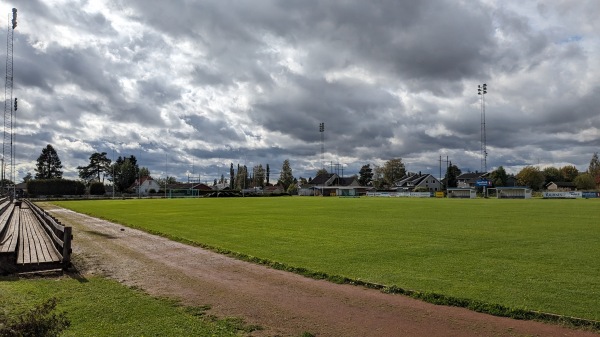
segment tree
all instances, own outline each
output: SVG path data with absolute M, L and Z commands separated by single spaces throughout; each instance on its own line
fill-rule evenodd
M 405 176 L 406 172 L 405 166 L 401 158 L 396 158 L 387 161 L 384 165 L 382 169 L 383 177 L 384 182 L 389 186 L 393 186 L 396 181 Z
M 526 166 L 516 175 L 519 185 L 527 186 L 537 191 L 540 190 L 545 180 L 544 174 L 537 167 L 531 166 Z
M 139 170 L 138 176 L 141 177 L 148 177 L 150 176 L 150 172 L 148 168 L 146 167 L 141 167 Z
M 362 166 L 359 172 L 359 176 L 358 180 L 361 186 L 366 186 L 372 181 L 373 177 L 373 171 L 370 166 L 370 164 L 367 164 Z
M 235 179 L 234 178 L 235 173 L 234 170 L 233 163 L 231 163 L 230 168 L 230 188 L 232 191 L 235 187 L 234 182 Z
M 543 173 L 545 177 L 545 183 L 547 184 L 551 182 L 561 182 L 565 180 L 563 174 L 560 169 L 559 169 L 555 167 L 548 167 L 544 168 Z
M 578 170 L 575 166 L 571 165 L 566 165 L 568 166 L 565 166 L 560 169 L 566 182 L 573 182 L 575 178 L 579 175 L 579 171 Z
M 461 171 L 458 167 L 457 165 L 453 165 L 450 161 L 448 164 L 449 164 L 445 175 L 446 187 L 447 188 L 453 188 L 457 187 L 458 179 L 457 181 L 458 176 L 460 176 L 462 172 Z
M 328 171 L 324 168 L 319 169 L 316 173 L 316 177 L 317 176 L 324 174 L 324 175 L 328 174 Z
M 269 185 L 270 183 L 270 169 L 269 164 L 266 164 L 266 185 Z
M 266 173 L 264 168 L 263 167 L 261 163 L 253 168 L 253 186 L 256 187 L 264 187 L 265 185 L 265 177 Z
M 139 169 L 136 158 L 132 154 L 129 158 L 119 157 L 113 165 L 112 170 L 114 173 L 112 180 L 115 187 L 116 191 L 124 192 L 130 187 L 131 187 L 138 177 Z
M 508 176 L 503 166 L 500 166 L 490 174 L 490 179 L 492 182 L 493 186 L 498 187 L 502 186 L 506 186 Z
M 575 178 L 573 182 L 578 190 L 591 190 L 595 189 L 597 185 L 594 178 L 591 174 L 587 173 L 582 173 Z
M 77 168 L 79 171 L 79 176 L 83 181 L 89 182 L 95 179 L 98 182 L 104 183 L 104 179 L 105 175 L 111 175 L 111 160 L 106 157 L 107 153 L 105 152 L 100 153 L 96 152 L 89 157 L 90 163 L 86 166 L 78 166 Z M 102 179 L 99 178 L 102 174 Z
M 383 167 L 376 165 L 375 164 L 375 168 L 374 168 L 372 181 L 375 188 L 380 189 L 384 188 L 383 171 Z
M 247 168 L 245 165 L 241 167 L 238 163 L 238 168 L 236 177 L 235 178 L 236 183 L 235 188 L 239 190 L 245 189 L 249 187 L 248 180 L 248 175 Z
M 588 172 L 594 180 L 596 186 L 600 186 L 600 162 L 597 151 L 593 155 L 588 168 Z
M 31 180 L 33 179 L 33 177 L 31 173 L 29 171 L 23 178 L 23 182 L 26 183 Z
M 42 151 L 41 155 L 38 157 L 35 171 L 36 171 L 35 179 L 43 180 L 50 179 L 62 179 L 62 165 L 58 155 L 52 145 L 48 144 Z
M 291 168 L 290 163 L 288 159 L 284 160 L 280 174 L 280 177 L 278 183 L 283 186 L 284 190 L 287 190 L 289 186 L 293 183 L 294 179 Z

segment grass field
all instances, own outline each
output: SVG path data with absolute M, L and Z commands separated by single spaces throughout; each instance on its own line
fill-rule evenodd
M 52 297 L 59 299 L 56 313 L 64 312 L 71 325 L 61 336 L 212 336 L 239 336 L 238 332 L 246 329 L 240 321 L 231 319 L 217 320 L 204 316 L 201 308 L 189 308 L 181 307 L 170 301 L 153 298 L 138 291 L 127 288 L 114 281 L 98 278 L 79 280 L 67 278 L 17 280 L 0 276 L 0 312 L 10 316 L 25 312 Z
M 507 200 L 485 199 L 472 200 L 369 198 L 352 199 L 303 197 L 283 198 L 177 199 L 83 201 L 55 202 L 61 206 L 80 212 L 170 236 L 312 270 L 387 285 L 469 299 L 521 309 L 535 310 L 600 321 L 600 200 Z

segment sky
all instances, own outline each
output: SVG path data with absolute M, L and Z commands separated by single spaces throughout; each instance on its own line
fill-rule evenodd
M 542 167 L 572 165 L 585 172 L 594 152 L 600 151 L 600 8 L 598 0 L 496 0 L 378 0 L 302 1 L 264 0 L 169 0 L 15 0 L 0 2 L 0 37 L 5 40 L 12 7 L 18 8 L 18 25 L 14 32 L 14 95 L 19 102 L 13 129 L 15 146 L 14 176 L 18 183 L 28 172 L 35 176 L 35 163 L 43 148 L 51 143 L 63 163 L 64 178 L 78 179 L 77 166 L 86 166 L 92 153 L 106 151 L 108 158 L 134 155 L 155 179 L 171 175 L 184 182 L 190 177 L 212 183 L 215 178 L 228 177 L 230 164 L 271 166 L 271 181 L 276 181 L 285 158 L 289 160 L 295 177 L 314 177 L 318 169 L 339 163 L 345 177 L 357 173 L 363 164 L 380 165 L 393 158 L 402 158 L 408 171 L 439 175 L 441 157 L 445 169 L 447 158 L 464 172 L 503 167 L 511 174 L 530 164 Z M 482 103 L 476 89 L 483 83 L 488 84 L 485 97 L 486 163 L 482 165 Z M 0 55 L 6 60 L 6 43 L 0 43 Z M 326 125 L 322 135 L 319 131 L 319 123 Z

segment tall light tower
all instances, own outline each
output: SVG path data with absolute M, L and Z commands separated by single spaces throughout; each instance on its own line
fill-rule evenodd
M 13 179 L 14 164 L 13 141 L 13 115 L 14 113 L 13 106 L 13 43 L 14 31 L 17 25 L 17 9 L 13 7 L 12 12 L 13 16 L 8 25 L 7 42 L 6 74 L 5 81 L 4 121 L 3 151 L 2 156 L 2 181 L 1 183 L 2 193 L 4 193 L 4 183 L 7 178 L 4 165 L 9 164 L 10 170 L 9 178 Z M 14 106 L 16 109 L 16 101 Z
M 324 124 L 322 121 L 319 126 L 319 130 L 321 137 L 321 157 L 322 169 L 324 169 Z
M 478 85 L 478 95 L 480 95 L 481 115 L 481 167 L 482 173 L 487 173 L 487 154 L 488 156 L 487 150 L 486 129 L 485 106 L 485 94 L 487 94 L 487 84 Z

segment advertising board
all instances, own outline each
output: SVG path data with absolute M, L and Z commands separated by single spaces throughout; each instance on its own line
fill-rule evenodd
M 569 199 L 582 198 L 582 192 L 574 191 L 568 191 L 566 192 L 543 192 L 542 194 L 543 198 L 550 199 Z

